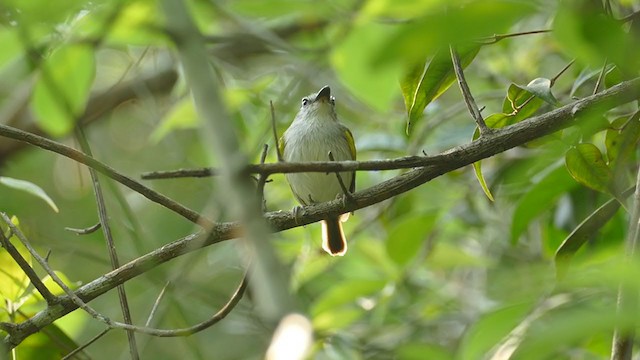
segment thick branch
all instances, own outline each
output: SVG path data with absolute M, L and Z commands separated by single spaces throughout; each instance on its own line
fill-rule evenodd
M 473 142 L 450 150 L 440 155 L 445 161 L 407 172 L 367 189 L 352 194 L 353 201 L 345 203 L 340 199 L 306 207 L 304 214 L 296 219 L 291 212 L 277 211 L 265 214 L 265 218 L 270 224 L 273 231 L 277 232 L 315 222 L 332 215 L 337 215 L 370 206 L 412 189 L 450 171 L 469 165 L 482 159 L 487 158 L 572 125 L 584 111 L 604 111 L 636 99 L 640 96 L 640 78 L 632 80 L 624 82 L 607 90 L 538 116 L 533 117 L 512 126 L 498 130 Z M 158 265 L 184 254 L 206 246 L 237 237 L 240 233 L 239 223 L 234 222 L 216 224 L 208 234 L 201 232 L 184 237 L 132 261 L 88 283 L 77 290 L 77 295 L 85 301 L 89 301 Z M 60 303 L 43 310 L 30 319 L 17 325 L 12 333 L 3 340 L 12 348 L 27 337 L 66 314 L 76 309 L 76 305 L 67 297 L 62 297 Z

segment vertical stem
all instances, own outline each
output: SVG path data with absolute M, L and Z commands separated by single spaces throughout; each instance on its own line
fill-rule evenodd
M 633 198 L 633 206 L 629 222 L 629 228 L 626 241 L 626 257 L 628 262 L 634 260 L 637 249 L 640 236 L 640 170 L 639 168 L 637 179 L 635 192 Z M 615 331 L 612 345 L 611 360 L 632 360 L 633 345 L 635 334 L 634 327 L 626 324 L 618 326 Z M 635 313 L 638 307 L 638 292 L 635 286 L 629 285 L 622 281 L 619 288 L 617 308 L 618 319 L 623 319 L 630 315 Z
M 480 131 L 481 136 L 488 134 L 491 130 L 487 126 L 477 106 L 466 81 L 459 56 L 453 45 L 450 45 L 450 52 L 454 70 L 465 102 Z
M 278 259 L 269 241 L 269 235 L 272 231 L 265 222 L 254 184 L 244 171 L 248 162 L 234 128 L 234 121 L 228 113 L 220 93 L 219 80 L 214 74 L 204 44 L 203 37 L 192 20 L 183 0 L 162 0 L 161 4 L 167 19 L 167 31 L 177 48 L 177 52 L 184 70 L 186 80 L 192 92 L 197 113 L 202 120 L 203 132 L 211 146 L 209 155 L 221 164 L 221 190 L 219 194 L 229 206 L 229 211 L 238 217 L 243 228 L 241 245 L 247 262 L 251 264 L 250 285 L 258 302 L 259 310 L 264 318 L 270 320 L 278 320 L 286 313 L 294 310 L 293 300 L 289 294 L 288 273 Z

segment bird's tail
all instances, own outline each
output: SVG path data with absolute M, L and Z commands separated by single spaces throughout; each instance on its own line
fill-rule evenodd
M 323 241 L 322 246 L 324 250 L 333 256 L 343 256 L 347 250 L 347 245 L 341 222 L 341 218 L 339 217 L 333 217 L 322 221 L 322 239 Z

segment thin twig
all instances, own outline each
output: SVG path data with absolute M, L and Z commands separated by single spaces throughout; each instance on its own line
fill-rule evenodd
M 20 267 L 25 274 L 29 279 L 36 289 L 43 297 L 48 305 L 53 305 L 58 301 L 57 299 L 44 284 L 30 265 L 5 235 L 1 230 L 0 232 L 0 244 L 9 254 Z
M 547 29 L 542 30 L 536 30 L 530 31 L 520 32 L 505 34 L 498 34 L 480 39 L 479 42 L 484 45 L 492 44 L 507 38 L 522 36 L 534 34 L 539 34 L 548 33 L 553 30 Z
M 112 328 L 108 327 L 101 332 L 95 336 L 87 342 L 70 352 L 64 356 L 61 360 L 71 359 L 74 356 L 81 351 L 85 349 L 93 343 L 98 340 L 109 332 Z
M 256 185 L 257 191 L 258 200 L 262 207 L 262 211 L 265 212 L 266 208 L 266 204 L 264 196 L 264 188 L 266 184 L 269 174 L 261 174 L 258 176 L 257 187 Z M 268 144 L 264 144 L 260 159 L 260 164 L 264 164 L 267 155 L 268 149 Z
M 593 90 L 592 95 L 595 95 L 599 90 L 599 88 L 604 78 L 608 61 L 607 57 L 605 57 L 604 63 L 601 71 L 600 72 Z
M 550 79 L 550 87 L 554 87 L 553 86 L 559 77 L 565 73 L 575 62 L 575 59 L 573 59 L 558 72 L 555 76 Z
M 277 130 L 275 112 L 274 106 L 272 101 L 270 101 L 271 121 L 274 140 L 276 151 L 278 162 L 284 161 L 283 160 L 283 154 L 280 153 L 280 148 L 279 139 L 277 134 Z
M 77 234 L 78 235 L 84 235 L 91 234 L 100 229 L 102 225 L 100 222 L 99 222 L 89 227 L 79 229 L 77 228 L 65 227 L 65 230 L 70 231 Z
M 90 167 L 88 169 L 91 177 L 98 213 L 99 220 L 102 228 L 108 251 L 112 268 L 115 269 L 120 266 L 115 243 L 112 235 L 103 194 L 96 170 Z M 124 285 L 119 285 L 117 290 L 124 323 L 128 324 L 132 324 L 130 310 Z M 77 127 L 75 133 L 83 152 L 89 156 L 92 156 L 91 148 L 81 127 Z M 140 359 L 134 332 L 128 330 L 127 335 L 130 353 L 131 358 L 135 360 Z
M 346 199 L 352 202 L 353 198 L 350 191 L 349 191 L 345 185 L 341 175 L 339 172 L 335 172 L 337 179 Z M 329 151 L 328 156 L 330 160 L 331 161 L 335 161 L 335 159 L 331 151 Z
M 20 229 L 13 224 L 7 214 L 3 212 L 0 212 L 0 216 L 7 225 L 27 249 L 31 255 L 40 265 L 56 284 L 62 288 L 64 292 L 68 295 L 76 306 L 84 310 L 94 318 L 108 325 L 112 324 L 111 320 L 90 307 L 75 294 L 58 276 L 50 267 L 45 259 L 40 256 L 31 245 Z
M 166 283 L 161 290 L 153 305 L 146 322 L 145 323 L 145 327 L 149 327 L 153 318 L 154 318 L 160 303 L 164 296 L 167 290 L 171 283 L 171 281 L 167 281 Z
M 487 126 L 477 106 L 466 81 L 458 53 L 452 45 L 450 45 L 450 51 L 454 70 L 465 102 L 470 113 L 474 119 L 480 131 L 480 136 L 489 134 L 492 131 Z

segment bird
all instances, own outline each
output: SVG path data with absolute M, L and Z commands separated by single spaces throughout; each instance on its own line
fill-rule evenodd
M 336 161 L 356 160 L 356 149 L 353 134 L 344 124 L 340 123 L 336 111 L 335 97 L 331 96 L 331 90 L 329 86 L 324 86 L 316 93 L 307 96 L 302 99 L 300 109 L 291 124 L 281 137 L 278 147 L 284 161 L 291 162 L 328 161 L 332 159 Z M 285 177 L 296 199 L 302 206 L 329 201 L 339 198 L 345 199 L 350 195 L 345 193 L 336 173 L 312 172 L 302 173 L 286 173 Z M 342 225 L 349 217 L 349 213 L 340 215 L 330 216 L 322 220 L 322 248 L 332 256 L 343 256 L 347 250 L 347 245 Z M 344 186 L 348 188 L 349 194 L 355 190 L 355 171 L 339 173 Z M 298 213 L 296 208 L 294 214 Z

